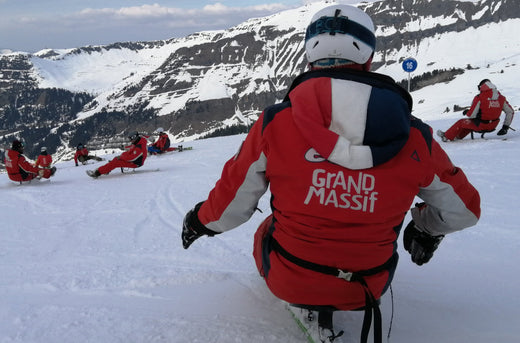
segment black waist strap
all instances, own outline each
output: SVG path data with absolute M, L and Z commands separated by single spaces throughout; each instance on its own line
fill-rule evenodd
M 370 269 L 354 272 L 348 271 L 333 267 L 327 266 L 304 260 L 291 254 L 287 251 L 271 236 L 270 243 L 270 247 L 286 259 L 301 267 L 325 274 L 334 276 L 343 279 L 347 281 L 356 282 L 361 278 L 368 276 L 375 275 L 388 270 L 396 263 L 397 255 L 393 254 L 391 258 L 381 265 Z
M 272 250 L 276 252 L 289 261 L 301 267 L 324 274 L 334 276 L 345 280 L 349 282 L 356 282 L 360 283 L 364 290 L 365 294 L 365 313 L 363 322 L 363 326 L 361 334 L 361 343 L 367 342 L 372 320 L 372 311 L 374 315 L 374 343 L 382 343 L 382 317 L 378 302 L 375 298 L 363 277 L 374 275 L 390 269 L 397 261 L 397 254 L 393 254 L 391 258 L 381 265 L 370 269 L 354 272 L 344 270 L 337 268 L 319 264 L 305 260 L 293 255 L 286 250 L 271 236 L 269 244 Z
M 491 123 L 497 121 L 499 121 L 499 119 L 495 119 L 493 120 L 481 120 L 481 123 L 487 123 L 485 124 Z

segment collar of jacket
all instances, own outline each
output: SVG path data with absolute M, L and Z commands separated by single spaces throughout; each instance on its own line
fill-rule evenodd
M 379 74 L 348 69 L 328 69 L 307 72 L 299 76 L 293 83 L 286 98 L 291 104 L 293 118 L 296 126 L 311 146 L 323 157 L 329 161 L 350 169 L 367 169 L 385 163 L 395 156 L 407 142 L 410 129 L 412 98 L 403 88 L 399 86 L 389 77 Z
M 410 94 L 405 89 L 400 86 L 390 77 L 386 75 L 377 73 L 364 71 L 348 68 L 326 68 L 324 69 L 318 69 L 305 72 L 294 79 L 284 98 L 284 101 L 289 101 L 289 93 L 301 83 L 309 79 L 321 77 L 326 77 L 347 80 L 368 84 L 374 87 L 387 89 L 397 93 L 405 100 L 408 105 L 409 110 L 411 113 L 413 106 L 413 100 Z

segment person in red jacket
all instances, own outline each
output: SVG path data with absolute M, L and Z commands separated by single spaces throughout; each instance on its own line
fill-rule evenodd
M 388 76 L 369 72 L 375 47 L 374 25 L 367 14 L 356 7 L 336 4 L 317 11 L 307 29 L 305 41 L 306 55 L 311 69 L 294 80 L 283 102 L 267 107 L 247 135 L 238 153 L 225 164 L 220 178 L 205 200 L 198 204 L 184 216 L 181 235 L 183 247 L 187 249 L 201 236 L 214 236 L 238 227 L 252 216 L 262 195 L 270 188 L 272 213 L 261 223 L 255 235 L 253 253 L 258 270 L 272 293 L 292 306 L 317 315 L 320 341 L 331 342 L 340 335 L 332 327 L 332 313 L 338 310 L 365 310 L 367 322 L 374 315 L 374 341 L 381 342 L 381 314 L 378 300 L 390 286 L 398 262 L 397 241 L 406 214 L 417 196 L 424 201 L 411 209 L 411 219 L 404 231 L 404 245 L 414 263 L 421 265 L 429 261 L 444 235 L 475 225 L 480 217 L 480 197 L 461 169 L 452 163 L 446 153 L 433 138 L 432 128 L 410 114 L 413 102 L 410 95 Z M 362 341 L 366 342 L 370 325 L 369 321 L 362 331 Z
M 37 159 L 35 163 L 35 167 L 37 168 L 41 168 L 50 169 L 53 161 L 52 156 L 48 154 L 47 149 L 46 147 L 42 147 L 41 150 L 40 154 Z
M 170 140 L 168 134 L 164 132 L 163 128 L 158 128 L 156 131 L 159 135 L 158 139 L 149 147 L 148 148 L 148 152 L 152 154 L 161 154 L 167 151 L 167 150 L 170 146 Z
M 472 132 L 493 132 L 500 122 L 500 116 L 502 111 L 506 114 L 502 128 L 498 131 L 497 135 L 501 136 L 507 134 L 514 116 L 514 111 L 512 107 L 507 101 L 505 97 L 499 92 L 494 84 L 488 79 L 484 79 L 479 83 L 478 88 L 480 93 L 474 97 L 470 110 L 463 112 L 470 119 L 460 119 L 455 123 L 445 132 L 438 130 L 437 134 L 444 142 L 462 139 Z
M 121 155 L 116 157 L 106 164 L 94 170 L 90 170 L 86 171 L 89 176 L 96 178 L 102 175 L 110 173 L 114 168 L 140 168 L 144 163 L 147 156 L 147 141 L 145 137 L 141 137 L 137 131 L 130 133 L 128 138 L 130 139 L 131 143 Z
M 26 160 L 25 156 L 23 155 L 24 149 L 24 145 L 22 141 L 18 140 L 13 140 L 11 149 L 10 149 L 5 152 L 5 164 L 8 177 L 13 181 L 23 183 L 21 182 L 30 181 L 35 178 L 49 178 L 54 175 L 56 169 L 55 167 L 49 168 L 42 168 L 36 167 Z
M 82 163 L 82 164 L 86 164 L 88 160 L 93 159 L 97 161 L 103 161 L 103 158 L 97 157 L 98 156 L 89 155 L 89 152 L 87 148 L 81 143 L 79 143 L 76 148 L 76 151 L 74 157 L 74 161 L 76 166 L 78 166 L 78 161 Z

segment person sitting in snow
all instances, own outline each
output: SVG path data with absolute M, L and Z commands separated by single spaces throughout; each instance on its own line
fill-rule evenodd
M 26 159 L 27 158 L 23 155 L 24 149 L 24 144 L 21 140 L 15 139 L 12 143 L 12 147 L 5 152 L 5 165 L 8 176 L 12 181 L 19 182 L 21 183 L 26 181 L 30 181 L 35 178 L 49 178 L 55 174 L 56 169 L 55 167 L 49 168 L 42 168 L 36 167 Z
M 168 135 L 161 127 L 156 130 L 156 131 L 159 135 L 158 139 L 149 147 L 148 148 L 148 152 L 152 154 L 161 154 L 167 151 L 167 150 L 170 146 L 170 140 Z
M 305 41 L 306 56 L 311 69 L 294 80 L 283 102 L 267 107 L 250 130 L 237 154 L 226 162 L 220 178 L 205 200 L 197 204 L 184 217 L 181 236 L 183 247 L 187 249 L 200 237 L 221 234 L 245 223 L 255 212 L 262 196 L 269 189 L 271 193 L 270 205 L 272 212 L 259 226 L 255 235 L 253 253 L 258 270 L 273 294 L 291 305 L 295 312 L 303 309 L 317 315 L 320 342 L 333 342 L 342 332 L 335 332 L 332 325 L 333 311 L 366 310 L 366 321 L 361 334 L 365 343 L 373 314 L 375 323 L 374 336 L 381 338 L 381 314 L 378 301 L 390 285 L 397 265 L 397 239 L 407 212 L 417 196 L 425 202 L 411 209 L 412 219 L 404 230 L 403 242 L 414 263 L 422 265 L 431 259 L 444 235 L 475 225 L 480 217 L 480 197 L 461 169 L 453 165 L 446 153 L 433 138 L 431 127 L 411 115 L 413 100 L 409 94 L 386 75 L 369 72 L 376 42 L 373 22 L 365 12 L 353 6 L 336 4 L 317 11 L 307 29 Z
M 128 137 L 132 145 L 125 147 L 126 151 L 119 156 L 116 157 L 106 164 L 94 170 L 88 170 L 87 175 L 96 178 L 102 175 L 110 173 L 114 168 L 138 168 L 143 165 L 147 157 L 147 142 L 146 138 L 141 136 L 137 131 L 130 133 Z
M 89 155 L 89 152 L 87 148 L 81 143 L 79 143 L 76 148 L 76 152 L 74 156 L 74 161 L 76 166 L 78 166 L 78 161 L 82 163 L 82 164 L 86 164 L 88 160 L 93 159 L 97 161 L 103 161 L 103 158 L 97 157 L 98 156 Z
M 506 114 L 502 128 L 498 131 L 497 135 L 501 136 L 507 134 L 514 116 L 514 111 L 512 107 L 507 101 L 505 97 L 499 92 L 494 84 L 488 79 L 484 79 L 478 85 L 479 94 L 474 97 L 470 109 L 463 112 L 470 119 L 461 119 L 456 122 L 446 131 L 437 130 L 437 134 L 444 142 L 462 139 L 472 132 L 491 132 L 497 127 L 500 121 L 500 116 L 502 111 Z
M 52 156 L 48 154 L 47 149 L 46 147 L 42 147 L 41 150 L 40 154 L 37 159 L 35 163 L 35 167 L 40 168 L 50 169 L 53 161 Z

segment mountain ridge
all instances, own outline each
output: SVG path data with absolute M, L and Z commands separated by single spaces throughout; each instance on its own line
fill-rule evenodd
M 303 48 L 303 34 L 312 14 L 333 1 L 310 4 L 263 18 L 253 18 L 227 30 L 199 32 L 185 37 L 151 42 L 123 42 L 102 46 L 91 46 L 74 49 L 43 50 L 34 54 L 14 53 L 0 55 L 0 143 L 7 145 L 14 135 L 20 135 L 33 145 L 43 144 L 61 158 L 70 158 L 72 148 L 79 142 L 86 142 L 100 148 L 110 147 L 112 138 L 132 129 L 149 132 L 160 126 L 168 130 L 174 141 L 191 140 L 231 125 L 249 126 L 267 105 L 280 101 L 291 82 L 306 66 Z M 473 31 L 482 37 L 484 30 L 500 31 L 500 27 L 511 27 L 509 31 L 520 28 L 520 10 L 512 0 L 488 0 L 477 3 L 460 1 L 420 0 L 393 0 L 359 4 L 361 8 L 371 15 L 377 27 L 376 35 L 378 39 L 373 65 L 374 71 L 388 74 L 399 81 L 400 64 L 405 57 L 421 55 L 426 49 L 462 39 L 456 37 Z M 443 56 L 431 62 L 426 56 L 420 60 L 422 67 L 419 76 L 430 72 L 448 70 L 446 78 L 439 80 L 444 82 L 456 77 L 450 68 L 468 69 L 468 63 L 454 61 L 458 54 L 465 53 L 462 48 L 453 46 L 453 56 Z M 61 96 L 51 106 L 49 93 L 53 89 L 63 89 Z M 62 108 L 64 113 L 52 115 L 61 119 L 49 119 L 49 107 Z M 69 98 L 78 98 L 70 105 Z M 512 50 L 519 53 L 518 44 Z M 510 31 L 505 36 L 514 37 Z M 484 57 L 492 52 L 486 51 Z

